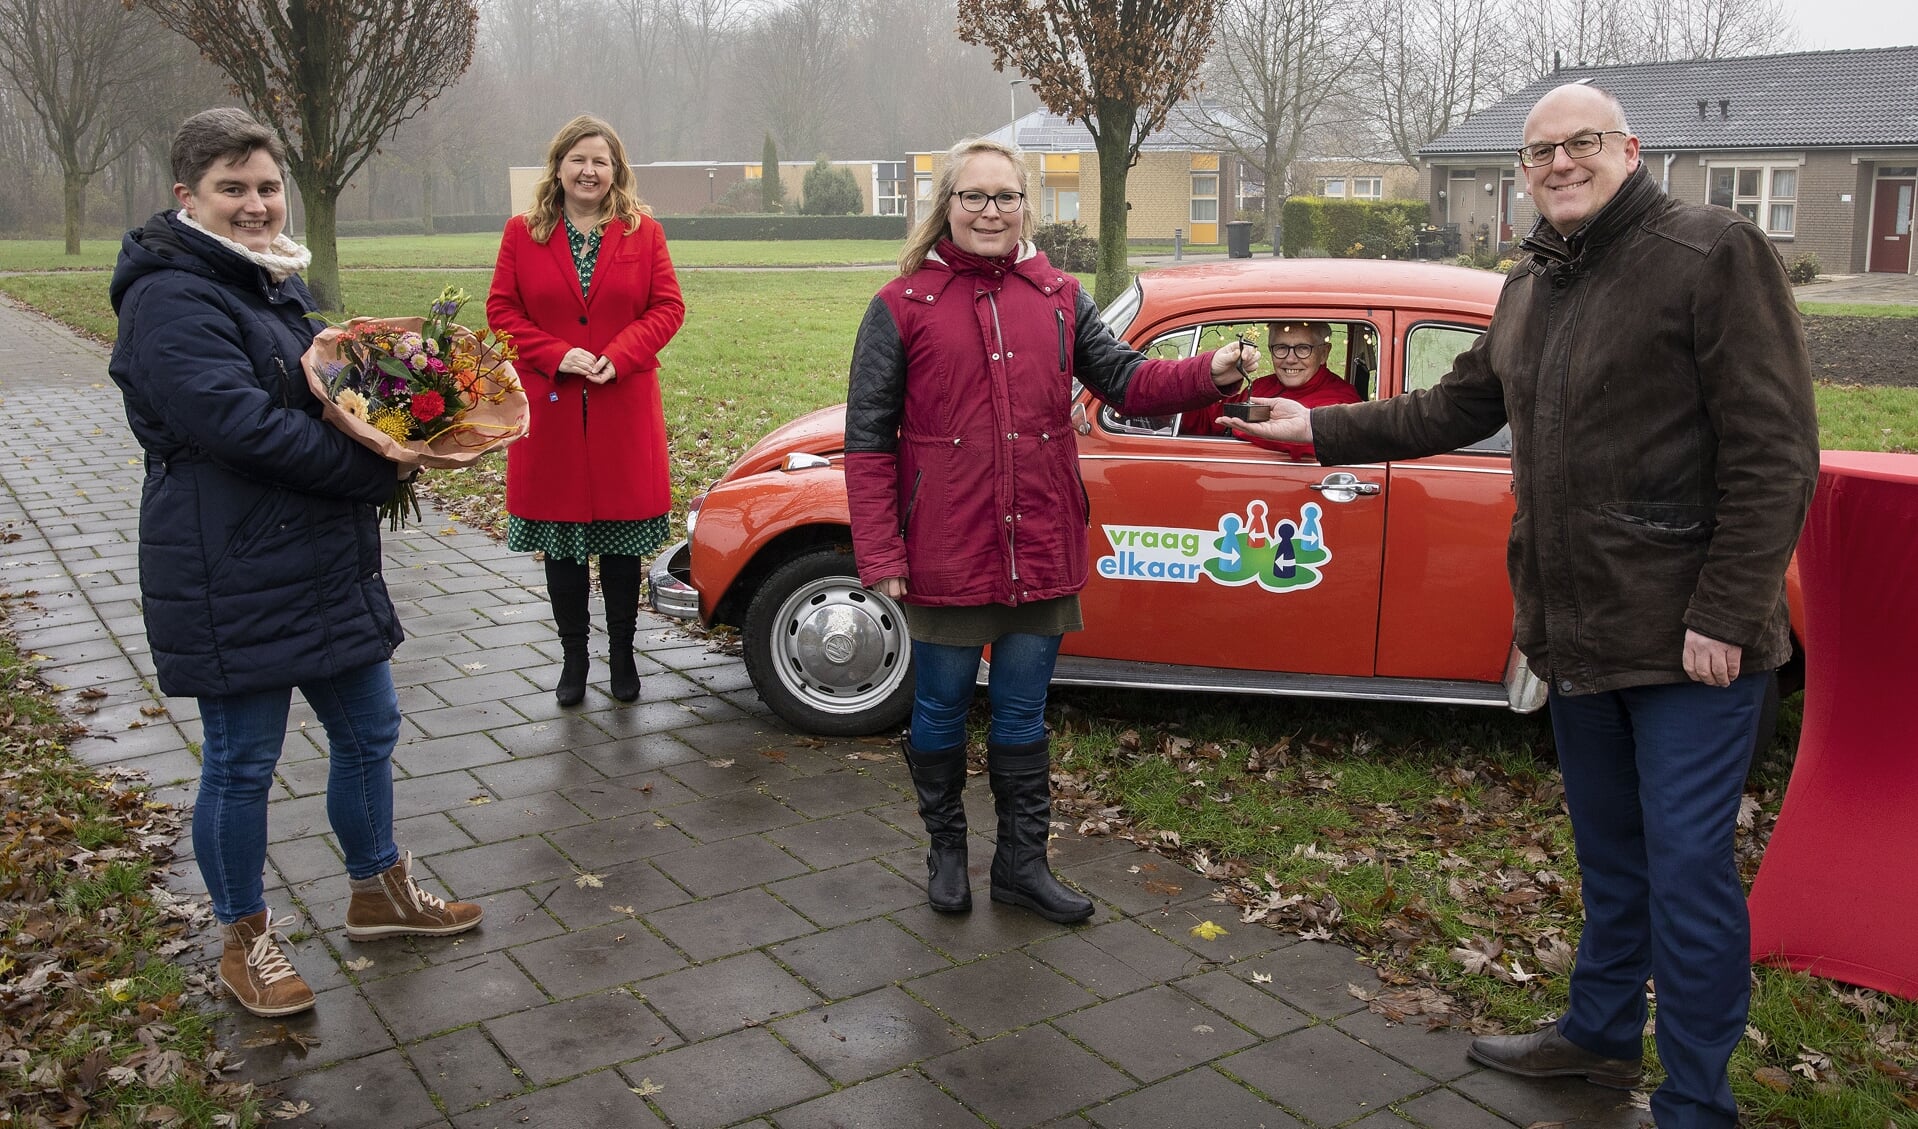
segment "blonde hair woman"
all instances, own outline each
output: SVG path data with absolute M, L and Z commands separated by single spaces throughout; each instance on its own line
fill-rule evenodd
M 1216 402 L 1241 383 L 1239 343 L 1184 361 L 1150 360 L 1113 337 L 1075 278 L 1057 269 L 1024 238 L 1031 225 L 1027 165 L 1017 149 L 976 138 L 949 151 L 936 195 L 901 253 L 900 274 L 871 301 L 855 341 L 847 409 L 845 470 L 856 561 L 862 583 L 905 604 L 916 680 L 912 723 L 904 749 L 929 837 L 928 901 L 943 913 L 970 909 L 964 812 L 965 727 L 983 646 L 992 645 L 988 768 L 999 819 L 990 895 L 1062 923 L 1082 920 L 1094 910 L 1090 901 L 1057 881 L 1045 861 L 1049 814 L 1049 748 L 1042 714 L 1062 633 L 1081 628 L 1078 595 L 1088 577 L 1087 516 L 1070 416 L 1074 378 L 1133 415 L 1169 414 Z
M 632 649 L 644 558 L 665 543 L 671 502 L 665 425 L 658 376 L 658 354 L 684 322 L 684 304 L 661 229 L 640 200 L 623 146 L 610 124 L 583 114 L 563 126 L 551 142 L 531 208 L 506 224 L 487 303 L 489 325 L 512 336 L 532 410 L 529 435 L 508 449 L 508 547 L 545 553 L 549 597 L 564 657 L 555 696 L 561 707 L 582 702 L 587 679 L 589 557 L 598 555 L 609 645 L 610 694 L 617 701 L 634 702 L 641 691 Z

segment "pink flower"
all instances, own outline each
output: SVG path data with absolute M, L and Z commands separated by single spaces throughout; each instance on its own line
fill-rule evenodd
M 422 423 L 431 422 L 445 413 L 445 403 L 443 397 L 437 392 L 428 390 L 417 393 L 411 398 L 410 405 L 411 414 Z

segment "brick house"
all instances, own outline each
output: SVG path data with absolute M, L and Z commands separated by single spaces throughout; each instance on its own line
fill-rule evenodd
M 1537 218 L 1514 155 L 1529 108 L 1549 89 L 1568 82 L 1589 82 L 1617 96 L 1641 145 L 1641 160 L 1675 198 L 1736 208 L 1764 228 L 1786 259 L 1811 252 L 1826 273 L 1918 273 L 1912 229 L 1918 182 L 1918 47 L 1893 47 L 1618 66 L 1566 68 L 1545 76 L 1422 147 L 1418 193 L 1432 205 L 1434 222 L 1458 224 L 1467 246 L 1520 239 Z
M 1127 179 L 1129 241 L 1169 242 L 1178 229 L 1188 243 L 1221 243 L 1223 221 L 1231 219 L 1237 192 L 1236 162 L 1207 131 L 1196 105 L 1182 104 L 1171 109 L 1165 127 L 1145 140 Z M 1097 153 L 1089 129 L 1071 119 L 1039 109 L 985 136 L 1001 142 L 1010 141 L 1026 154 L 1032 182 L 1032 201 L 1041 222 L 1077 221 L 1096 233 L 1099 221 L 1099 173 Z M 907 154 L 913 174 L 913 218 L 928 203 L 944 161 L 944 152 Z

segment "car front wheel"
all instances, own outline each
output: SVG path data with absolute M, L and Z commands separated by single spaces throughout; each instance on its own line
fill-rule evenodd
M 760 586 L 746 612 L 743 635 L 745 661 L 755 689 L 778 716 L 803 731 L 830 736 L 857 736 L 900 728 L 910 713 L 913 692 L 909 639 L 903 610 L 895 601 L 860 585 L 849 551 L 825 547 L 799 556 L 777 567 Z

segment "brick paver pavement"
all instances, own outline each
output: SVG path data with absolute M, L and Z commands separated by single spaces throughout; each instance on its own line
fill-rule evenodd
M 558 651 L 535 564 L 434 513 L 386 542 L 386 576 L 409 636 L 393 664 L 406 720 L 395 758 L 397 835 L 432 885 L 487 906 L 483 927 L 455 941 L 346 942 L 341 928 L 348 887 L 324 814 L 325 761 L 311 713 L 296 701 L 271 813 L 269 903 L 307 918 L 293 958 L 320 998 L 313 1012 L 284 1021 L 258 1021 L 222 999 L 223 1034 L 252 1077 L 312 1106 L 295 1124 L 362 1127 L 677 1126 L 683 1129 L 1087 1125 L 1121 1129 L 1341 1126 L 1474 1129 L 1533 1124 L 1629 1129 L 1642 1117 L 1622 1095 L 1577 1083 L 1530 1084 L 1469 1067 L 1462 1034 L 1386 1024 L 1345 989 L 1376 981 L 1348 950 L 1236 923 L 1200 876 L 1122 843 L 1066 837 L 1055 843 L 1055 868 L 1097 899 L 1092 921 L 1068 928 L 986 900 L 992 812 L 983 780 L 969 789 L 976 896 L 970 915 L 940 916 L 924 906 L 921 834 L 904 769 L 884 744 L 811 740 L 782 730 L 756 698 L 740 664 L 650 618 L 642 637 L 643 699 L 627 707 L 606 696 L 602 636 L 586 703 L 571 711 L 553 705 Z M 23 311 L 0 307 L 0 525 L 7 534 L 0 588 L 37 592 L 14 625 L 64 699 L 104 690 L 75 753 L 90 762 L 145 770 L 163 798 L 191 806 L 200 734 L 194 701 L 157 697 L 139 610 L 135 538 L 141 466 L 100 348 Z M 318 1043 L 245 1046 L 278 1022 Z M 1208 916 L 1232 931 L 1210 943 L 1188 933 Z M 172 868 L 181 888 L 199 890 L 197 868 L 186 858 Z

